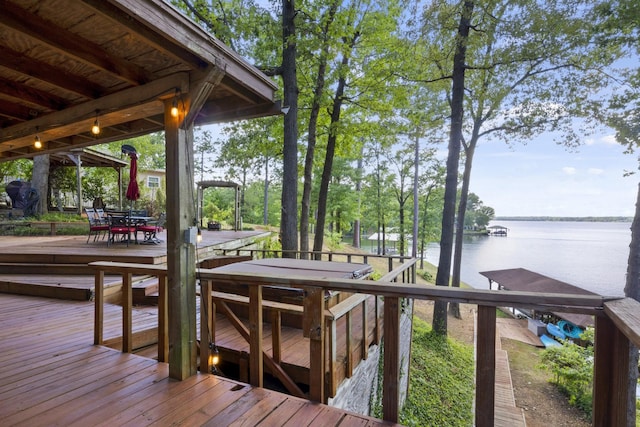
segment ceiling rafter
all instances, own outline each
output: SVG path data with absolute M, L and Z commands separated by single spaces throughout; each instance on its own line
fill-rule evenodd
M 123 59 L 117 57 L 106 51 L 100 46 L 87 40 L 81 39 L 75 34 L 50 22 L 45 20 L 6 0 L 0 0 L 0 8 L 2 12 L 0 16 L 0 24 L 4 25 L 54 49 L 85 64 L 109 73 L 115 77 L 122 79 L 133 85 L 143 84 L 151 80 L 152 76 L 141 68 Z
M 2 58 L 2 66 L 18 73 L 26 74 L 47 84 L 89 99 L 95 99 L 104 93 L 104 89 L 84 78 L 79 76 L 75 76 L 70 78 L 69 74 L 51 66 L 50 64 L 30 58 L 12 49 L 6 47 L 0 46 L 0 58 Z

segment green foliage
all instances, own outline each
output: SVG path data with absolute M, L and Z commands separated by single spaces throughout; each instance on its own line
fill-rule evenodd
M 552 381 L 569 399 L 569 403 L 579 408 L 590 418 L 592 413 L 593 346 L 589 345 L 584 348 L 568 340 L 563 343 L 563 346 L 553 347 L 544 350 L 541 357 L 542 366 L 551 371 L 554 377 Z M 587 330 L 583 336 L 586 341 L 593 338 L 593 331 Z
M 430 283 L 433 283 L 434 278 L 432 273 L 428 271 L 424 270 L 419 270 L 418 269 L 417 274 L 425 280 Z
M 474 388 L 473 348 L 434 333 L 426 322 L 414 317 L 414 325 L 411 360 L 409 391 L 407 401 L 400 417 L 400 423 L 409 426 L 470 426 L 473 422 L 472 408 Z

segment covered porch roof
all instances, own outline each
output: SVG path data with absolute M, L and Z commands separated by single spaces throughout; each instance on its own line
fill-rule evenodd
M 193 130 L 195 126 L 279 114 L 280 108 L 274 97 L 277 88 L 274 82 L 168 3 L 161 0 L 0 0 L 0 162 L 81 148 L 103 143 L 128 139 L 164 129 L 167 178 L 167 278 L 170 298 L 169 306 L 170 376 L 175 379 L 184 379 L 196 373 L 195 286 L 195 228 L 196 222 L 194 188 L 193 170 Z M 43 146 L 39 150 L 34 144 L 37 136 Z M 93 125 L 99 125 L 99 132 L 92 132 Z
M 169 4 L 159 0 L 0 0 L 0 53 L 3 59 L 0 68 L 0 162 L 131 138 L 164 129 L 166 103 L 172 103 L 194 115 L 186 121 L 196 126 L 278 113 L 280 108 L 274 103 L 275 84 L 268 78 Z M 92 134 L 91 127 L 97 119 L 101 129 L 98 135 Z M 42 150 L 34 147 L 36 134 L 42 142 Z M 211 90 L 194 93 L 193 89 L 207 86 Z

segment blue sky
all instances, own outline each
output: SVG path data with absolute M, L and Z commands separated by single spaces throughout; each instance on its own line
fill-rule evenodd
M 540 138 L 525 145 L 515 143 L 511 148 L 503 142 L 479 141 L 474 158 L 470 191 L 478 195 L 485 205 L 494 208 L 497 216 L 634 216 L 639 174 L 624 178 L 625 171 L 637 171 L 639 157 L 635 154 L 624 154 L 622 146 L 616 143 L 612 133 L 585 138 L 582 146 L 571 152 L 549 139 Z

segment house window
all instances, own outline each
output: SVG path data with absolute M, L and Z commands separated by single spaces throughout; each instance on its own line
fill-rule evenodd
M 150 188 L 158 188 L 160 185 L 160 178 L 156 176 L 148 176 L 147 179 L 147 186 Z

